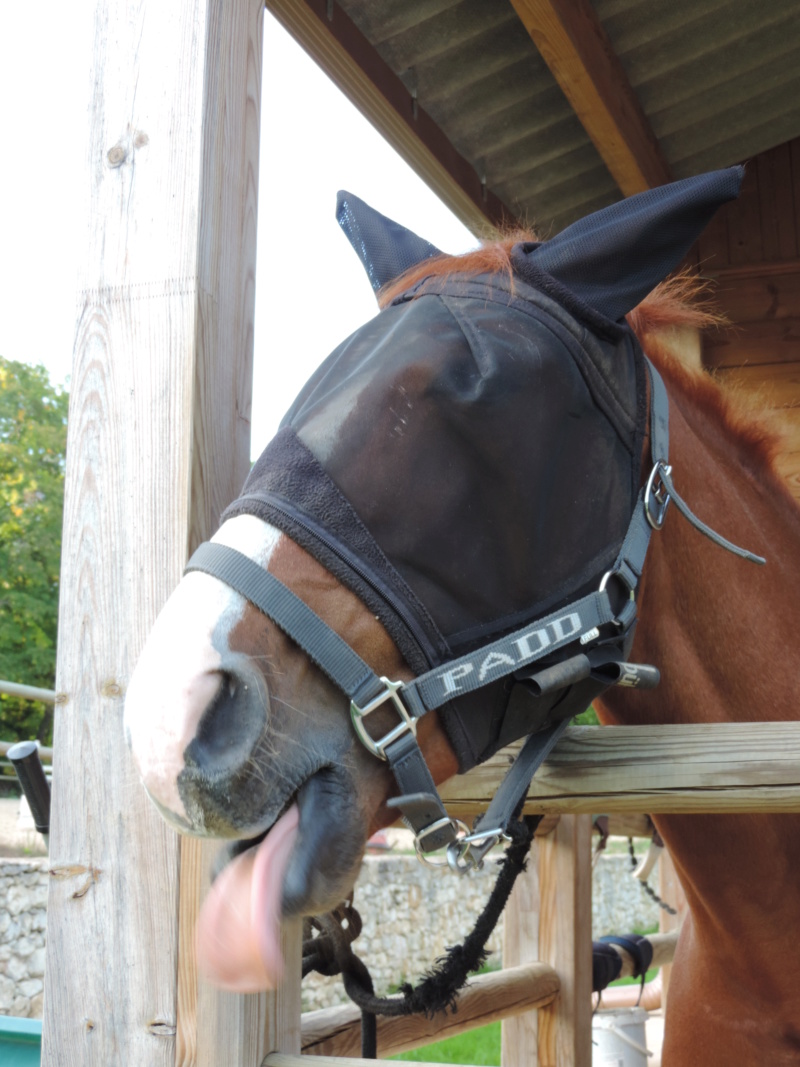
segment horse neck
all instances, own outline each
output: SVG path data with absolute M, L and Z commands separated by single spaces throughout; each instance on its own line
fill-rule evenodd
M 701 535 L 670 505 L 663 529 L 652 536 L 639 595 L 639 620 L 631 660 L 657 665 L 662 680 L 655 692 L 609 689 L 598 709 L 603 722 L 630 724 L 787 720 L 800 718 L 800 658 L 794 649 L 800 621 L 800 509 L 766 460 L 754 457 L 754 448 L 709 412 L 709 407 L 678 377 L 665 376 L 670 398 L 670 455 L 675 486 L 698 517 L 733 542 L 766 557 L 765 567 L 740 559 Z M 763 872 L 776 865 L 788 885 L 800 878 L 800 822 L 795 815 L 753 815 L 655 816 L 656 823 L 669 848 L 694 915 L 696 934 L 713 927 L 707 916 L 719 915 L 743 937 L 760 928 L 769 953 L 781 939 L 787 923 L 797 923 L 800 898 L 791 893 L 772 901 L 768 931 L 763 916 Z
M 784 720 L 798 718 L 797 694 L 800 689 L 800 658 L 792 653 L 800 623 L 800 509 L 749 434 L 734 430 L 714 399 L 714 387 L 683 371 L 663 367 L 670 399 L 670 458 L 675 486 L 698 517 L 731 541 L 768 558 L 763 568 L 730 554 L 699 533 L 671 505 L 663 529 L 652 536 L 639 596 L 639 621 L 632 659 L 657 665 L 663 674 L 660 688 L 652 694 L 614 692 L 604 703 L 612 722 L 656 722 Z

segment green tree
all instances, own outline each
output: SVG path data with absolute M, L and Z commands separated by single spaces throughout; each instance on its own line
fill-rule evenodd
M 0 679 L 52 689 L 54 681 L 68 398 L 67 393 L 51 384 L 46 369 L 0 358 Z M 52 710 L 49 706 L 0 695 L 0 739 L 9 741 L 37 737 L 46 744 L 52 741 Z

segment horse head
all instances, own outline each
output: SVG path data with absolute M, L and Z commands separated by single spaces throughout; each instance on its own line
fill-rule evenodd
M 548 242 L 508 241 L 467 259 L 441 257 L 433 246 L 346 196 L 339 217 L 376 287 L 390 294 L 381 312 L 333 351 L 302 390 L 212 539 L 277 581 L 269 590 L 297 611 L 292 594 L 322 621 L 327 642 L 336 634 L 373 675 L 405 684 L 433 669 L 442 695 L 418 721 L 416 740 L 430 772 L 414 771 L 420 787 L 398 790 L 415 798 L 431 796 L 428 787 L 489 757 L 503 745 L 584 709 L 607 683 L 590 668 L 547 690 L 530 682 L 524 655 L 542 652 L 539 666 L 557 666 L 587 645 L 625 655 L 632 640 L 631 618 L 620 624 L 633 591 L 618 582 L 607 591 L 613 617 L 579 630 L 569 606 L 594 593 L 618 560 L 642 491 L 643 448 L 647 432 L 648 380 L 644 357 L 624 317 L 678 264 L 717 206 L 737 194 L 742 172 L 737 167 L 650 191 L 584 219 Z M 388 698 L 354 731 L 350 716 L 360 705 L 318 667 L 315 642 L 305 648 L 251 598 L 198 563 L 167 602 L 145 646 L 126 696 L 126 728 L 143 783 L 164 817 L 181 832 L 229 839 L 226 860 L 203 915 L 210 971 L 233 989 L 264 988 L 280 977 L 277 926 L 281 916 L 320 912 L 337 904 L 351 887 L 369 833 L 396 819 L 394 777 L 369 743 L 414 733 Z

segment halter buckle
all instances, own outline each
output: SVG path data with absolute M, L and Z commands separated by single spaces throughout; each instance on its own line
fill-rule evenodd
M 409 731 L 416 737 L 417 720 L 408 712 L 398 693 L 403 687 L 403 683 L 391 681 L 381 676 L 381 681 L 386 689 L 361 709 L 353 700 L 350 706 L 351 719 L 355 730 L 362 744 L 374 755 L 384 760 L 388 759 L 385 751 L 386 747 L 398 738 Z M 367 731 L 364 721 L 367 716 L 389 700 L 402 721 L 378 740 L 373 739 Z
M 644 495 L 644 507 L 647 521 L 654 530 L 660 530 L 663 525 L 667 509 L 671 498 L 664 481 L 664 475 L 670 476 L 673 467 L 659 460 L 655 464 L 649 476 Z

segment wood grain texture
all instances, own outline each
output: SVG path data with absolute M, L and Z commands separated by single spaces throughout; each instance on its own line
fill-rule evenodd
M 761 153 L 747 162 L 740 198 L 726 205 L 717 213 L 697 242 L 698 262 L 702 272 L 713 275 L 758 267 L 777 269 L 781 263 L 796 260 L 800 253 L 800 137 Z
M 554 1003 L 538 1012 L 538 1067 L 592 1067 L 591 1023 L 592 954 L 591 949 L 591 819 L 589 815 L 563 816 L 554 832 L 539 841 L 539 956 L 558 970 L 561 981 L 560 995 Z
M 598 813 L 768 811 L 800 812 L 800 723 L 768 723 L 668 725 L 633 727 L 571 727 L 534 778 L 525 807 L 525 812 Z M 440 791 L 449 812 L 463 819 L 485 809 L 517 750 L 512 745 L 465 775 L 454 777 Z
M 731 329 L 709 333 L 703 344 L 703 363 L 708 368 L 721 368 L 743 366 L 767 365 L 764 369 L 765 376 L 769 376 L 771 370 L 770 365 L 800 361 L 800 302 L 794 313 L 778 318 L 738 323 Z
M 428 1019 L 422 1016 L 414 1016 L 393 1018 L 379 1017 L 377 1031 L 378 1056 L 383 1058 L 457 1035 L 470 1029 L 526 1012 L 535 1014 L 536 1008 L 551 1004 L 557 997 L 560 985 L 559 978 L 552 966 L 531 960 L 526 966 L 507 967 L 502 970 L 472 978 L 459 996 L 457 1012 Z M 302 1018 L 302 1053 L 315 1056 L 314 1063 L 318 1063 L 320 1056 L 354 1056 L 360 1051 L 360 1013 L 354 1004 L 308 1012 Z
M 218 0 L 194 0 L 178 7 L 149 0 L 99 0 L 94 15 L 94 67 L 87 80 L 89 106 L 84 120 L 83 234 L 70 406 L 57 672 L 63 703 L 57 704 L 46 983 L 42 1063 L 82 1066 L 194 1064 L 207 1035 L 192 1032 L 192 954 L 179 931 L 179 907 L 193 908 L 191 887 L 180 884 L 180 843 L 147 800 L 134 771 L 122 733 L 122 705 L 128 678 L 154 617 L 180 576 L 189 545 L 213 532 L 220 503 L 236 494 L 248 467 L 262 8 L 253 0 L 229 8 Z M 237 1062 L 241 1033 L 236 1034 L 215 1062 Z M 194 879 L 201 862 L 189 847 L 183 874 Z
M 518 15 L 617 184 L 626 196 L 671 181 L 670 171 L 657 140 L 619 59 L 589 0 L 510 0 Z
M 732 384 L 745 390 L 750 394 L 757 395 L 764 405 L 773 408 L 789 408 L 800 407 L 800 359 L 796 362 L 784 362 L 776 364 L 719 368 L 718 377 L 723 383 Z
M 503 915 L 503 968 L 528 964 L 539 959 L 539 852 L 542 838 L 534 838 L 526 870 L 518 876 Z M 502 1021 L 501 1033 L 501 1064 L 505 1067 L 517 1067 L 520 1063 L 536 1067 L 538 1056 L 538 1011 L 530 1010 Z

